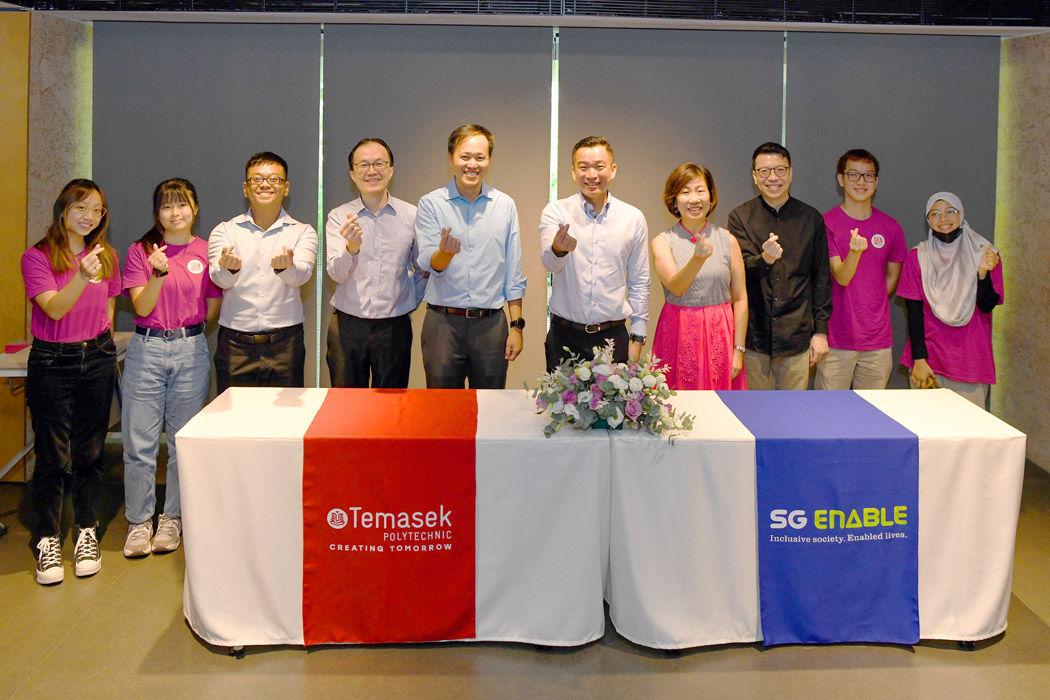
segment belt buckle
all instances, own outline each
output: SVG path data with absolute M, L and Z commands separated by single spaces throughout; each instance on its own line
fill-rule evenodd
M 271 343 L 273 338 L 273 334 L 272 333 L 268 334 L 253 334 L 253 344 L 258 345 Z
M 600 332 L 602 324 L 600 323 L 593 323 L 589 324 L 586 324 L 584 329 L 588 334 L 592 334 Z
M 160 334 L 164 340 L 171 340 L 176 337 L 174 329 L 163 329 Z
M 474 318 L 479 318 L 483 317 L 482 310 L 469 308 L 464 309 L 465 313 L 465 317 L 469 319 Z

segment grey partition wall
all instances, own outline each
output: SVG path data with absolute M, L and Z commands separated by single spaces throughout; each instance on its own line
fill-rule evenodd
M 570 176 L 570 155 L 573 144 L 586 135 L 605 135 L 614 146 L 618 172 L 610 191 L 645 212 L 651 238 L 675 222 L 660 200 L 666 178 L 675 166 L 690 159 L 711 169 L 720 201 L 711 219 L 723 227 L 732 208 L 756 195 L 750 175 L 750 156 L 755 146 L 764 141 L 779 139 L 782 125 L 783 34 L 774 32 L 731 32 L 640 30 L 566 29 L 561 33 L 560 84 L 559 194 L 562 198 L 576 190 Z M 654 273 L 650 305 L 650 340 L 663 302 L 662 288 Z
M 509 367 L 508 387 L 520 387 L 523 380 L 532 380 L 543 371 L 542 331 L 546 308 L 545 286 L 537 243 L 538 217 L 547 198 L 549 175 L 551 55 L 552 31 L 544 28 L 417 26 L 329 25 L 324 28 L 324 212 L 358 196 L 349 183 L 347 158 L 350 148 L 363 137 L 382 137 L 394 151 L 395 165 L 392 194 L 414 204 L 420 196 L 447 183 L 452 177 L 446 161 L 447 138 L 453 129 L 465 123 L 481 123 L 495 134 L 495 149 L 486 182 L 514 198 L 518 207 L 528 287 L 524 307 L 527 324 L 523 354 Z M 415 346 L 410 387 L 425 386 L 418 339 L 422 313 L 415 314 Z M 322 326 L 325 331 L 330 314 L 331 280 L 326 279 Z
M 866 148 L 880 160 L 880 179 L 874 205 L 901 222 L 910 247 L 926 236 L 923 209 L 928 197 L 939 190 L 953 191 L 962 198 L 970 225 L 990 239 L 994 238 L 999 54 L 999 38 L 811 33 L 789 33 L 787 44 L 787 146 L 792 154 L 793 173 L 792 194 L 825 212 L 843 201 L 834 176 L 837 157 L 850 148 Z M 895 342 L 894 361 L 900 357 L 906 336 L 903 306 L 899 301 L 892 306 Z M 892 374 L 890 386 L 907 386 L 907 376 L 899 369 Z
M 197 186 L 201 207 L 195 234 L 206 238 L 216 223 L 247 211 L 242 189 L 245 162 L 251 154 L 264 150 L 276 152 L 289 162 L 290 197 L 284 202 L 291 216 L 316 226 L 317 218 L 319 112 L 320 26 L 312 25 L 137 23 L 98 22 L 94 30 L 93 174 L 106 193 L 111 214 L 111 239 L 121 254 L 152 225 L 152 192 L 157 183 L 171 177 L 185 177 Z M 311 327 L 315 324 L 312 282 L 303 289 L 307 318 L 307 385 L 312 383 L 314 368 Z M 119 305 L 118 329 L 129 330 L 132 319 L 130 304 Z

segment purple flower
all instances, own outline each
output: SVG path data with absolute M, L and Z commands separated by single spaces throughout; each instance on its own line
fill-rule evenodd
M 599 391 L 596 390 L 592 392 L 590 401 L 589 406 L 591 410 L 597 411 L 604 395 Z
M 572 374 L 569 378 L 569 382 L 571 385 L 575 385 L 579 382 L 579 378 L 576 374 Z
M 626 417 L 632 420 L 636 420 L 642 413 L 642 406 L 640 402 L 634 399 L 630 399 L 627 403 L 624 410 Z
M 536 402 L 537 408 L 541 410 L 545 410 L 550 404 L 541 396 L 537 396 Z
M 562 395 L 562 400 L 564 404 L 569 405 L 574 405 L 577 400 L 576 393 L 571 389 L 567 389 Z
M 597 384 L 601 384 L 601 383 L 606 381 L 608 377 L 605 375 L 600 374 L 596 374 L 594 375 L 595 379 L 595 383 Z

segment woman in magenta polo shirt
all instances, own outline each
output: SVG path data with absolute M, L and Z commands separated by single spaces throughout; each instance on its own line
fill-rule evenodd
M 210 358 L 204 331 L 206 320 L 217 315 L 222 291 L 211 282 L 208 272 L 207 241 L 192 234 L 192 228 L 199 208 L 195 188 L 188 180 L 176 178 L 159 183 L 153 194 L 154 227 L 128 249 L 123 285 L 135 308 L 135 334 L 129 343 L 125 360 L 122 420 L 124 453 L 125 513 L 129 525 L 123 552 L 126 557 L 142 557 L 154 552 L 173 552 L 181 543 L 181 512 L 175 435 L 204 405 L 209 386 Z M 160 435 L 163 428 L 167 436 L 167 472 L 164 504 L 154 536 L 155 486 Z
M 909 337 L 900 362 L 909 368 L 912 388 L 939 386 L 951 389 L 985 409 L 989 385 L 996 383 L 991 334 L 991 311 L 1004 300 L 1003 279 L 998 250 L 968 225 L 960 198 L 950 192 L 939 192 L 929 197 L 926 208 L 928 238 L 907 253 L 897 294 L 906 300 Z
M 108 216 L 104 193 L 92 180 L 76 179 L 65 186 L 53 205 L 53 220 L 42 240 L 23 254 L 22 269 L 26 291 L 32 302 L 31 332 L 34 338 L 28 362 L 26 386 L 27 404 L 31 413 L 36 461 L 31 483 L 34 535 L 38 538 L 36 578 L 41 585 L 62 582 L 64 575 L 60 546 L 61 509 L 67 480 L 71 481 L 74 522 L 77 534 L 74 556 L 76 576 L 90 576 L 102 567 L 97 532 L 103 473 L 102 455 L 116 376 L 116 351 L 111 332 L 116 297 L 121 292 L 117 252 L 107 243 Z

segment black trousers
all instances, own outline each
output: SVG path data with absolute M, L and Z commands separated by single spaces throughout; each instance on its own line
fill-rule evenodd
M 231 386 L 304 387 L 305 349 L 303 323 L 292 326 L 259 333 L 242 333 L 220 325 L 218 333 L 215 359 L 217 390 L 219 394 Z
M 577 355 L 582 360 L 588 360 L 594 357 L 594 347 L 603 348 L 609 339 L 614 340 L 614 361 L 627 363 L 629 353 L 629 336 L 625 322 L 597 333 L 591 333 L 559 323 L 558 318 L 553 316 L 545 342 L 546 371 L 550 372 L 554 369 L 572 353 Z
M 97 526 L 104 470 L 103 453 L 116 377 L 116 348 L 109 330 L 94 339 L 70 343 L 34 340 L 27 365 L 26 394 L 34 434 L 35 466 L 31 482 L 34 534 L 39 537 L 58 535 L 61 527 L 61 510 L 67 483 L 71 483 L 75 525 L 81 528 Z
M 326 358 L 330 373 L 332 386 L 342 388 L 407 388 L 409 380 L 413 334 L 411 314 L 385 319 L 364 319 L 334 309 L 328 331 Z

